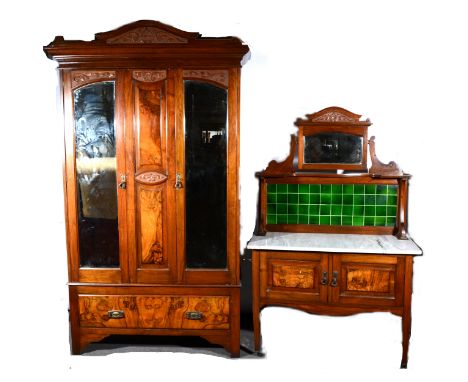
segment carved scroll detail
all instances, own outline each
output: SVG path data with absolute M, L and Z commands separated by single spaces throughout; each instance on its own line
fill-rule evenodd
M 189 41 L 187 39 L 162 30 L 158 28 L 152 27 L 141 27 L 132 30 L 121 35 L 108 39 L 106 43 L 113 44 L 142 44 L 165 43 L 186 43 Z
M 159 173 L 155 171 L 151 171 L 149 172 L 145 172 L 138 175 L 137 175 L 135 179 L 139 182 L 144 184 L 153 185 L 162 183 L 167 180 L 167 176 L 163 174 Z
M 228 87 L 229 74 L 228 70 L 184 70 L 183 76 L 187 78 L 198 78 L 215 82 L 219 83 L 226 87 Z
M 370 175 L 392 176 L 396 176 L 403 175 L 403 172 L 397 164 L 393 161 L 391 161 L 387 164 L 382 163 L 377 157 L 375 151 L 375 136 L 372 136 L 369 140 L 369 144 L 370 154 L 372 165 L 369 170 Z
M 95 71 L 91 72 L 77 71 L 72 73 L 72 89 L 98 80 L 105 79 L 115 79 L 115 72 L 111 71 Z
M 160 81 L 166 79 L 166 71 L 164 70 L 153 70 L 155 71 L 150 70 L 152 71 L 133 71 L 132 75 L 134 79 L 139 81 L 146 82 L 155 82 Z
M 312 121 L 316 121 L 335 122 L 352 122 L 355 120 L 354 119 L 347 116 L 338 112 L 330 112 L 325 114 L 324 114 L 312 119 Z

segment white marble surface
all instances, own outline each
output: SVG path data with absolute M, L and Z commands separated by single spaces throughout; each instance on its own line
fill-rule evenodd
M 338 253 L 362 253 L 385 254 L 416 255 L 422 255 L 422 250 L 412 239 L 404 240 L 400 240 L 391 235 L 340 234 L 312 233 L 269 232 L 264 236 L 253 236 L 247 245 L 247 249 L 266 250 L 309 251 L 331 252 Z

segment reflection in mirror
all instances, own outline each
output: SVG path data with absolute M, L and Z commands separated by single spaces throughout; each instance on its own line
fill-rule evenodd
M 116 176 L 116 153 L 114 119 L 114 82 L 101 82 L 79 88 L 73 92 L 74 100 L 74 111 L 76 146 L 76 166 L 78 205 L 78 220 L 80 263 L 80 267 L 119 267 L 119 259 L 117 205 Z
M 227 262 L 227 240 L 226 193 L 227 183 L 226 170 L 227 160 L 226 156 L 227 150 L 227 90 L 208 83 L 186 80 L 185 85 L 185 180 L 186 216 L 186 268 L 226 268 Z
M 363 140 L 362 136 L 358 136 L 344 133 L 319 133 L 304 137 L 304 163 L 314 164 L 321 163 L 346 164 L 359 164 L 362 162 Z

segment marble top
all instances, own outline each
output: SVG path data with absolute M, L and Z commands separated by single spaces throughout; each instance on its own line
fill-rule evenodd
M 341 253 L 361 253 L 384 254 L 411 255 L 422 255 L 422 249 L 411 239 L 405 240 L 401 240 L 392 235 L 343 234 L 313 233 L 267 232 L 265 236 L 253 236 L 247 246 L 248 249 L 263 250 L 306 251 L 311 251 Z

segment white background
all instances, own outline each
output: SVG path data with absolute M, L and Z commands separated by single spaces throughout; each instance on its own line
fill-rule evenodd
M 467 13 L 460 1 L 240 1 L 51 1 L 18 1 L 0 8 L 1 47 L 0 116 L 0 210 L 2 226 L 0 230 L 0 354 L 0 380 L 84 380 L 91 381 L 140 379 L 149 380 L 234 381 L 257 378 L 366 381 L 416 381 L 466 378 L 467 333 L 466 324 L 466 275 L 468 251 L 465 247 L 468 218 L 466 198 L 466 139 L 468 98 Z M 241 247 L 245 246 L 254 228 L 257 188 L 254 172 L 263 169 L 271 159 L 286 157 L 295 119 L 333 104 L 370 118 L 374 123 L 369 132 L 377 137 L 377 153 L 382 161 L 394 160 L 414 176 L 410 188 L 410 232 L 426 253 L 415 261 L 413 329 L 408 370 L 398 370 L 401 353 L 400 318 L 382 313 L 341 318 L 320 317 L 289 309 L 269 308 L 263 311 L 262 320 L 266 358 L 232 360 L 206 355 L 134 352 L 97 357 L 69 356 L 67 312 L 66 265 L 62 189 L 62 131 L 56 115 L 56 63 L 47 60 L 41 49 L 59 34 L 68 39 L 93 39 L 94 32 L 106 31 L 139 19 L 155 19 L 187 31 L 199 31 L 205 36 L 239 35 L 251 48 L 251 58 L 242 71 L 241 170 Z

